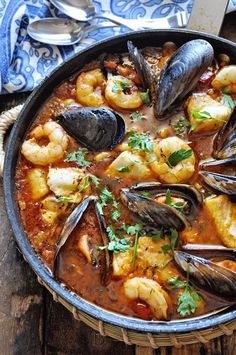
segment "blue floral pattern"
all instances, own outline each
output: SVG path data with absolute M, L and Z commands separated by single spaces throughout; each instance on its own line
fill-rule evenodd
M 36 42 L 27 35 L 27 25 L 34 20 L 46 17 L 66 17 L 52 6 L 49 0 L 0 0 L 0 44 L 1 48 L 0 55 L 0 93 L 12 93 L 33 90 L 42 80 L 47 75 L 57 66 L 62 62 L 76 53 L 99 40 L 114 36 L 118 34 L 130 31 L 126 27 L 103 28 L 90 32 L 79 44 L 72 46 L 59 47 Z M 124 18 L 151 18 L 164 17 L 184 10 L 190 12 L 194 1 L 195 0 L 93 0 L 98 12 L 107 11 Z M 230 4 L 231 8 L 236 8 L 236 0 L 231 0 Z

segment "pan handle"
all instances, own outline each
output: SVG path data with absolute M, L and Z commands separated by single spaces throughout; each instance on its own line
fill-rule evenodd
M 188 23 L 187 28 L 193 30 L 200 31 L 215 35 L 219 35 L 225 14 L 228 4 L 229 0 L 195 0 L 193 6 L 191 16 Z
M 24 105 L 18 105 L 7 111 L 3 112 L 0 116 L 0 176 L 4 175 L 3 174 L 3 170 L 5 154 L 4 149 L 4 137 L 8 128 L 15 122 L 23 106 Z

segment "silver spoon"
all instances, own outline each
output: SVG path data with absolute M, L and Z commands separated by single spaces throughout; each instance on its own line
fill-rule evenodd
M 101 27 L 101 25 L 93 25 L 87 26 L 87 23 L 78 23 L 74 21 L 69 19 L 57 18 L 46 18 L 44 19 L 35 21 L 29 24 L 27 28 L 27 33 L 34 39 L 41 42 L 49 44 L 58 45 L 72 45 L 77 43 L 83 39 L 89 32 L 96 29 L 100 29 L 106 27 L 113 27 L 117 25 L 111 22 L 103 23 Z
M 188 16 L 187 12 L 180 12 L 174 15 L 165 18 L 151 19 L 124 19 L 120 17 L 114 15 L 110 13 L 104 12 L 100 14 L 96 12 L 95 8 L 90 0 L 50 0 L 53 5 L 62 12 L 70 17 L 75 19 L 79 21 L 89 21 L 96 18 L 105 18 L 118 24 L 123 25 L 127 27 L 132 30 L 153 29 L 166 29 L 176 27 L 185 27 L 188 21 L 189 16 Z

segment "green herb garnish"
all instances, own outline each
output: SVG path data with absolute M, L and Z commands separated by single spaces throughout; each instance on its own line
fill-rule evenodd
M 177 151 L 176 151 L 169 156 L 168 160 L 168 164 L 171 168 L 174 167 L 183 160 L 184 160 L 192 156 L 193 152 L 192 149 L 181 149 Z
M 148 105 L 150 104 L 150 102 L 149 89 L 145 92 L 140 93 L 140 97 L 145 104 Z
M 56 197 L 56 200 L 59 202 L 63 202 L 74 203 L 75 201 L 72 197 L 60 196 L 61 197 Z
M 173 124 L 172 123 L 172 127 L 177 135 L 180 137 L 183 137 L 185 132 L 186 132 L 186 128 L 189 128 L 190 127 L 190 123 L 187 119 L 183 118 L 177 121 Z
M 180 211 L 180 212 L 184 212 L 184 208 L 186 204 L 184 200 L 182 199 L 177 199 L 179 200 L 175 203 L 172 202 L 171 196 L 171 192 L 168 188 L 166 194 L 166 204 Z
M 112 226 L 108 226 L 106 229 L 109 238 L 109 242 L 108 245 L 104 246 L 98 246 L 97 249 L 102 250 L 106 249 L 115 253 L 124 252 L 128 250 L 131 246 L 132 242 L 130 237 L 126 238 L 120 238 L 116 235 L 113 227 Z
M 116 79 L 115 83 L 112 89 L 112 93 L 113 92 L 121 91 L 124 92 L 124 90 L 130 87 L 130 84 L 128 80 L 124 78 L 125 79 L 119 78 L 121 79 Z
M 130 115 L 131 119 L 133 122 L 138 121 L 144 120 L 146 117 L 142 115 L 137 112 L 132 112 Z
M 80 166 L 87 167 L 91 166 L 92 163 L 91 162 L 87 160 L 87 156 L 89 152 L 87 148 L 80 148 L 80 149 L 72 153 L 69 153 L 64 161 L 67 162 L 75 162 Z
M 99 211 L 99 213 L 103 215 L 103 207 L 107 206 L 108 202 L 112 203 L 113 208 L 111 211 L 111 218 L 113 221 L 117 221 L 120 218 L 121 214 L 119 206 L 119 202 L 116 200 L 114 195 L 110 192 L 106 186 L 102 189 L 102 190 L 99 196 L 101 201 L 97 203 L 97 207 Z
M 233 100 L 231 96 L 226 94 L 223 94 L 222 97 L 223 104 L 231 109 L 233 109 L 235 105 Z
M 137 252 L 138 242 L 139 237 L 143 235 L 141 232 L 143 228 L 144 227 L 140 224 L 136 224 L 128 227 L 126 231 L 128 235 L 133 235 L 135 236 L 135 240 L 133 249 L 132 264 L 134 267 L 136 260 L 137 256 Z
M 121 173 L 125 173 L 130 171 L 130 168 L 128 166 L 124 166 L 117 169 L 117 171 Z
M 139 133 L 133 130 L 132 129 L 129 133 L 128 142 L 128 146 L 133 149 L 139 151 L 145 152 L 149 152 L 153 151 L 153 143 L 151 138 L 149 134 L 147 133 Z
M 178 299 L 178 303 L 177 301 L 178 306 L 177 310 L 180 315 L 184 317 L 189 315 L 195 313 L 195 312 L 197 308 L 197 302 L 201 301 L 202 300 L 202 296 L 198 294 L 190 284 L 189 279 L 189 272 L 187 275 L 187 280 L 185 281 L 179 280 L 179 278 L 177 277 L 172 277 L 166 280 L 171 284 L 172 288 L 180 288 L 184 289 L 184 291 L 180 297 Z

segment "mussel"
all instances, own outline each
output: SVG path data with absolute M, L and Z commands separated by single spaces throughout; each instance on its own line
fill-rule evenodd
M 68 133 L 84 146 L 91 150 L 96 151 L 104 149 L 110 149 L 117 145 L 123 138 L 125 134 L 125 124 L 123 118 L 117 113 L 109 109 L 100 107 L 101 108 L 87 107 L 85 108 L 73 106 L 66 110 L 58 113 L 57 118 L 59 122 Z
M 224 193 L 230 196 L 236 196 L 236 174 L 235 170 L 236 166 L 236 158 L 227 158 L 229 159 L 217 160 L 213 160 L 201 163 L 201 167 L 202 169 L 199 173 L 202 178 L 207 185 L 216 190 Z M 224 174 L 208 170 L 213 168 L 214 169 L 219 168 L 224 171 Z
M 106 232 L 106 227 L 105 222 L 103 216 L 99 212 L 97 205 L 97 198 L 94 196 L 89 196 L 82 201 L 72 212 L 68 217 L 62 229 L 57 241 L 55 249 L 54 261 L 53 266 L 53 275 L 57 268 L 58 255 L 61 249 L 64 245 L 79 222 L 90 204 L 93 203 L 95 210 L 99 227 L 100 235 L 100 243 L 107 246 L 108 238 Z M 99 257 L 95 254 L 99 254 L 97 250 L 91 250 L 92 255 L 90 256 L 93 261 L 93 266 L 97 267 L 101 266 L 101 279 L 103 283 L 105 283 L 110 267 L 110 258 L 109 253 L 106 249 L 99 251 L 100 254 Z
M 228 120 L 222 127 L 218 132 L 215 137 L 213 145 L 213 157 L 216 159 L 207 161 L 201 163 L 201 168 L 200 175 L 206 184 L 213 188 L 230 196 L 236 196 L 236 108 L 234 108 L 233 112 Z
M 174 184 L 170 185 L 166 184 L 161 184 L 157 182 L 151 182 L 145 183 L 138 184 L 127 189 L 121 189 L 121 198 L 123 202 L 130 210 L 138 215 L 145 222 L 158 227 L 162 226 L 166 229 L 174 228 L 178 230 L 182 230 L 189 225 L 190 221 L 196 214 L 198 210 L 198 206 L 202 203 L 202 197 L 199 191 L 193 187 L 185 184 Z M 172 196 L 180 198 L 187 202 L 188 207 L 184 213 L 180 211 L 172 206 L 157 200 L 161 197 L 165 198 L 168 190 L 169 190 Z
M 236 273 L 210 260 L 184 252 L 180 251 L 174 251 L 174 258 L 176 262 L 185 272 L 189 274 L 190 279 L 193 283 L 202 288 L 208 292 L 231 302 L 236 302 Z M 228 258 L 228 253 L 226 248 L 225 259 Z M 214 254 L 217 255 L 217 248 Z M 224 253 L 223 248 L 220 254 Z M 213 250 L 210 251 L 213 253 Z
M 232 157 L 236 157 L 236 105 L 229 119 L 228 120 L 222 127 L 218 132 L 214 140 L 213 149 L 213 155 L 215 159 L 224 159 Z
M 197 39 L 188 42 L 181 46 L 170 58 L 162 70 L 158 82 L 153 73 L 151 68 L 142 55 L 129 41 L 128 48 L 130 56 L 134 63 L 135 68 L 141 77 L 144 86 L 149 88 L 154 106 L 154 114 L 157 119 L 164 119 L 167 117 L 162 117 L 171 105 L 177 100 L 183 99 L 189 92 L 193 90 L 202 74 L 211 64 L 214 57 L 214 52 L 212 46 L 206 41 L 201 39 Z

